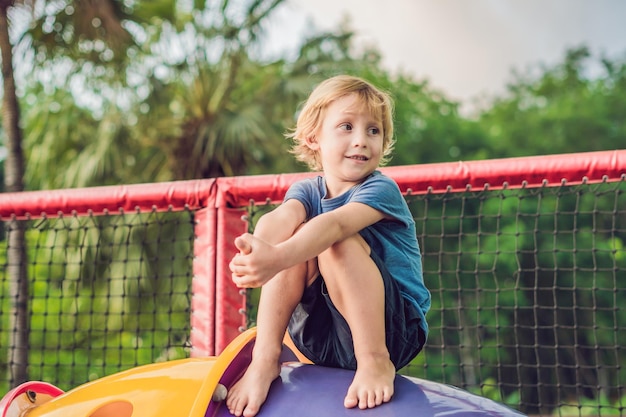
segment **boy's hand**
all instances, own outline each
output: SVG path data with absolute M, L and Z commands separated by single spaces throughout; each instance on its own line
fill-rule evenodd
M 229 266 L 232 273 L 232 281 L 240 288 L 254 288 L 262 286 L 281 270 L 278 264 L 276 247 L 250 234 L 246 233 L 236 238 L 234 243 L 239 251 L 230 262 Z

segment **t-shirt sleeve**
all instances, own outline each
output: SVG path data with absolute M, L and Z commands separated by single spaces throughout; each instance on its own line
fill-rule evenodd
M 312 198 L 314 192 L 315 182 L 311 179 L 306 179 L 294 183 L 290 186 L 284 197 L 283 202 L 285 202 L 291 199 L 294 199 L 302 203 L 305 209 L 306 213 L 306 218 L 309 219 L 313 216 L 313 208 L 311 204 Z
M 397 184 L 390 178 L 383 175 L 377 175 L 372 177 L 356 190 L 350 200 L 351 201 L 365 204 L 383 213 L 387 216 L 408 226 L 406 215 L 406 202 L 403 197 Z

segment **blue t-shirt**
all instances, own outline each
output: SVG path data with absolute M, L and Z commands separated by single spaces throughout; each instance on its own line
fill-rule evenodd
M 417 239 L 414 220 L 406 202 L 396 182 L 376 170 L 362 182 L 339 196 L 327 199 L 325 179 L 321 176 L 299 181 L 291 185 L 283 200 L 296 199 L 305 206 L 307 220 L 351 202 L 358 202 L 369 206 L 385 214 L 390 219 L 384 219 L 363 229 L 360 233 L 370 247 L 384 262 L 391 276 L 398 282 L 402 295 L 413 303 L 421 314 L 425 332 L 429 332 L 425 316 L 430 308 L 431 301 L 430 294 L 425 286 L 423 278 L 420 248 Z

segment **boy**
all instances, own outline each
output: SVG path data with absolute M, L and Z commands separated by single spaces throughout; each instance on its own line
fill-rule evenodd
M 286 328 L 297 348 L 315 364 L 357 370 L 344 400 L 344 407 L 373 408 L 392 399 L 396 370 L 408 364 L 420 351 L 425 343 L 428 330 L 425 315 L 430 307 L 430 295 L 423 282 L 421 260 L 413 219 L 396 183 L 376 170 L 387 160 L 393 146 L 392 103 L 390 97 L 359 77 L 337 76 L 324 81 L 311 94 L 298 118 L 295 131 L 289 135 L 295 142 L 293 153 L 312 168 L 323 172 L 323 176 L 297 182 L 290 187 L 282 204 L 259 219 L 253 235 L 245 234 L 235 240 L 239 252 L 230 263 L 233 282 L 240 287 L 262 287 L 257 319 L 257 336 L 250 365 L 241 379 L 230 390 L 225 404 L 233 415 L 249 417 L 256 415 L 267 396 L 271 383 L 280 373 L 279 357 Z

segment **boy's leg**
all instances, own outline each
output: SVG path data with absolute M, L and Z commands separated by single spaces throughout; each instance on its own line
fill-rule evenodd
M 257 334 L 250 364 L 243 376 L 229 391 L 226 401 L 226 405 L 232 415 L 250 417 L 256 415 L 267 396 L 272 381 L 277 378 L 280 372 L 279 358 L 282 350 L 282 343 L 288 323 L 292 313 L 302 296 L 305 287 L 318 273 L 316 261 L 311 261 L 281 272 L 269 281 L 262 287 L 257 316 Z
M 345 398 L 344 405 L 349 408 L 357 406 L 362 409 L 374 407 L 390 400 L 393 394 L 396 369 L 390 358 L 386 344 L 385 323 L 385 293 L 384 284 L 380 271 L 370 256 L 370 248 L 360 235 L 356 235 L 334 245 L 318 256 L 318 260 L 320 272 L 324 278 L 330 299 L 348 323 L 352 336 L 357 367 L 355 376 Z

